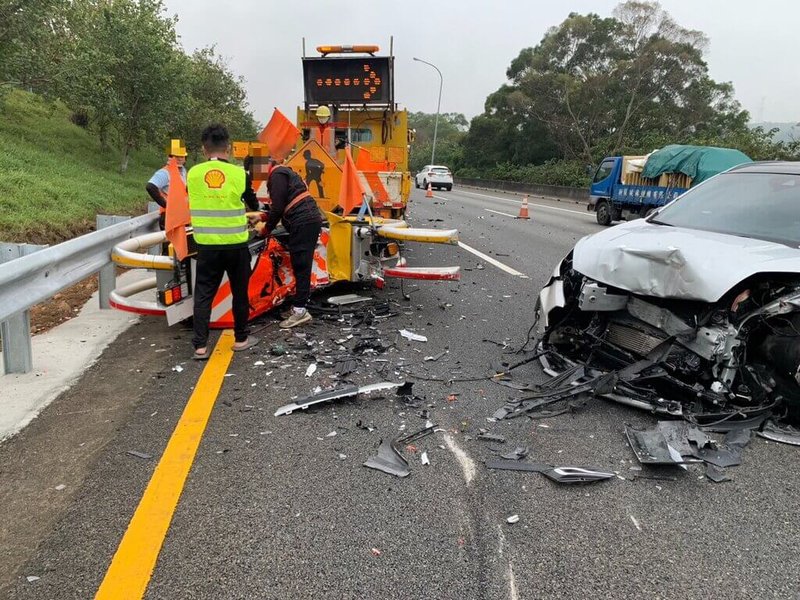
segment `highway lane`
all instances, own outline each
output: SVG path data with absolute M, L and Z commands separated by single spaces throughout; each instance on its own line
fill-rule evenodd
M 414 226 L 459 227 L 464 243 L 528 277 L 515 276 L 460 248 L 409 244 L 408 258 L 412 265 L 462 264 L 462 281 L 405 285 L 411 301 L 403 300 L 397 283 L 374 295 L 391 303 L 398 316 L 374 324 L 375 330 L 317 319 L 304 338 L 266 328 L 262 345 L 232 361 L 148 587 L 146 598 L 572 598 L 576 596 L 692 598 L 755 597 L 796 598 L 798 590 L 800 528 L 795 515 L 800 465 L 795 448 L 754 440 L 729 484 L 711 484 L 695 469 L 661 472 L 675 481 L 631 479 L 638 465 L 623 439 L 624 423 L 645 427 L 655 422 L 650 415 L 597 400 L 575 413 L 540 422 L 520 419 L 495 424 L 486 419 L 514 392 L 486 381 L 442 382 L 485 375 L 496 361 L 514 359 L 497 344 L 520 346 L 531 323 L 536 292 L 577 238 L 600 228 L 589 217 L 544 207 L 582 210 L 582 206 L 537 200 L 528 222 L 487 211 L 516 213 L 518 197 L 455 189 L 428 200 L 415 190 L 410 212 Z M 203 366 L 187 360 L 189 333 L 146 320 L 123 336 L 71 395 L 71 402 L 88 402 L 102 373 L 116 373 L 120 396 L 136 395 L 135 403 L 74 484 L 75 490 L 51 528 L 30 544 L 34 548 L 10 591 L 10 598 L 86 598 L 96 591 Z M 303 374 L 314 358 L 327 360 L 339 355 L 337 340 L 368 333 L 396 346 L 387 353 L 366 356 L 353 380 L 362 383 L 414 374 L 419 407 L 407 406 L 394 397 L 363 399 L 278 418 L 271 413 L 291 398 L 333 384 L 333 370 L 323 364 L 308 378 Z M 624 479 L 583 487 L 558 486 L 536 474 L 486 470 L 483 462 L 502 450 L 529 444 L 533 461 L 616 469 Z M 417 451 L 405 450 L 413 473 L 401 480 L 361 466 L 382 439 L 424 427 L 423 409 L 442 431 L 414 443 Z M 47 427 L 70 409 L 62 399 L 40 417 L 40 433 L 0 447 L 6 466 L 26 451 L 47 452 Z M 475 439 L 481 427 L 508 438 L 503 446 Z M 543 381 L 539 368 L 532 364 L 515 375 L 521 381 Z M 409 342 L 396 335 L 404 327 L 428 336 L 428 343 Z M 279 342 L 293 353 L 274 357 L 268 349 Z M 153 454 L 152 461 L 132 457 L 127 449 Z M 431 465 L 420 464 L 421 451 L 427 451 Z M 512 513 L 521 517 L 516 525 L 505 522 Z M 436 362 L 423 359 L 447 351 Z M 83 431 L 75 446 L 91 437 Z M 24 575 L 42 577 L 29 583 Z

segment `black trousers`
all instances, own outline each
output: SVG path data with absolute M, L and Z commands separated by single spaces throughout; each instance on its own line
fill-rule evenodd
M 212 303 L 221 283 L 223 274 L 227 274 L 231 287 L 235 341 L 240 342 L 247 340 L 249 332 L 248 318 L 249 313 L 248 285 L 251 272 L 250 267 L 250 253 L 248 248 L 215 248 L 211 246 L 201 246 L 198 250 L 194 299 L 194 315 L 193 322 L 194 334 L 192 342 L 195 348 L 206 347 L 209 334 L 209 326 L 212 309 Z
M 313 257 L 321 229 L 321 222 L 313 222 L 304 224 L 292 225 L 289 235 L 288 242 L 292 267 L 296 281 L 296 290 L 292 303 L 294 307 L 302 308 L 306 306 L 310 293 L 310 282 L 313 263 Z

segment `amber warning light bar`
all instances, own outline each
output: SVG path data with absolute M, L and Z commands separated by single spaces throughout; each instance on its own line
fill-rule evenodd
M 323 46 L 318 46 L 317 51 L 324 55 L 335 53 L 364 53 L 373 54 L 379 51 L 379 47 L 376 45 L 327 45 Z

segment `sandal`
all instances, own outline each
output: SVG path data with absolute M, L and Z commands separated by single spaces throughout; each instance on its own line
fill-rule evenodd
M 240 352 L 246 350 L 255 346 L 259 343 L 259 339 L 253 336 L 249 336 L 243 343 L 243 345 L 239 347 L 234 346 L 233 349 L 234 352 Z
M 196 349 L 192 356 L 192 360 L 203 361 L 208 360 L 210 354 L 207 348 L 206 349 L 204 353 L 199 353 Z

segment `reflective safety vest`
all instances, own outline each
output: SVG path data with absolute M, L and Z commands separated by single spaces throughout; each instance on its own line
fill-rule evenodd
M 228 245 L 246 243 L 249 238 L 247 227 L 246 209 L 242 199 L 246 184 L 246 175 L 242 168 L 220 160 L 213 159 L 190 168 L 187 178 L 191 219 L 195 241 L 202 245 Z

